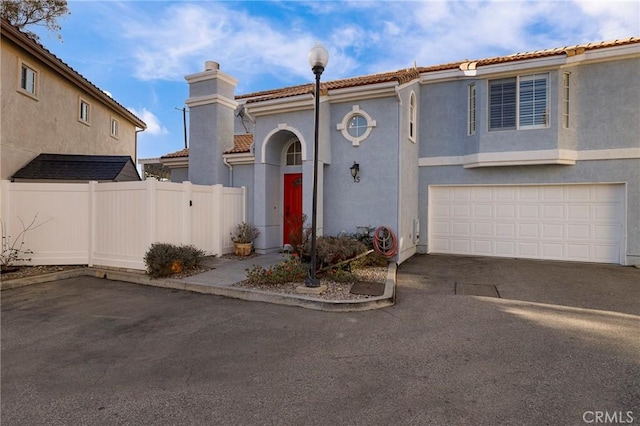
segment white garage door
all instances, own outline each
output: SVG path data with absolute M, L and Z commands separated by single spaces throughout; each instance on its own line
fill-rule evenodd
M 487 186 L 429 186 L 429 252 L 489 256 L 546 259 L 609 263 L 620 263 L 623 246 L 625 199 L 624 185 L 608 184 L 595 185 Z

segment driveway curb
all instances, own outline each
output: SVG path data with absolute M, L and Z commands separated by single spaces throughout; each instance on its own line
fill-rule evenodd
M 389 262 L 385 287 L 384 295 L 365 299 L 343 300 L 329 300 L 319 299 L 303 295 L 279 293 L 222 285 L 198 283 L 175 279 L 153 279 L 142 272 L 95 267 L 87 267 L 30 277 L 18 278 L 1 282 L 1 289 L 6 290 L 58 280 L 83 276 L 89 276 L 111 280 L 127 282 L 135 284 L 215 295 L 250 301 L 300 307 L 316 310 L 338 312 L 347 312 L 371 310 L 391 306 L 395 303 L 395 294 L 397 265 Z

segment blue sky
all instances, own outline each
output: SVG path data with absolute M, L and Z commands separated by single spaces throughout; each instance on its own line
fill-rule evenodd
M 41 43 L 60 58 L 145 121 L 149 128 L 139 136 L 138 158 L 156 157 L 184 148 L 182 112 L 188 89 L 183 76 L 202 71 L 206 60 L 219 61 L 222 70 L 240 80 L 235 93 L 240 94 L 311 82 L 314 78 L 307 61 L 307 51 L 319 40 L 329 50 L 330 60 L 322 80 L 344 78 L 417 66 L 428 66 L 466 59 L 478 59 L 515 53 L 640 35 L 640 1 L 594 1 L 572 0 L 538 1 L 353 1 L 341 2 L 319 1 L 196 1 L 70 1 L 68 5 L 71 14 L 60 20 L 63 43 L 43 29 L 30 28 L 41 36 Z

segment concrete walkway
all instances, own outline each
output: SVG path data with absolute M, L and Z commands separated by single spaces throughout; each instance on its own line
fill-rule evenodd
M 246 270 L 258 265 L 267 268 L 284 260 L 283 254 L 275 252 L 250 258 L 246 260 L 236 260 L 223 258 L 209 257 L 205 259 L 204 264 L 212 269 L 206 272 L 181 279 L 182 282 L 198 284 L 222 286 L 231 286 L 246 279 L 247 275 Z
M 396 273 L 397 265 L 393 263 L 389 264 L 384 294 L 363 299 L 339 300 L 327 300 L 300 294 L 289 294 L 244 288 L 233 285 L 247 279 L 246 270 L 258 265 L 267 268 L 284 260 L 282 253 L 271 253 L 253 257 L 246 260 L 238 260 L 212 257 L 205 259 L 205 264 L 213 269 L 206 272 L 179 279 L 153 279 L 143 271 L 112 268 L 91 267 L 5 281 L 1 283 L 3 290 L 80 276 L 93 276 L 106 279 L 158 287 L 175 289 L 222 296 L 252 301 L 302 307 L 315 310 L 344 312 L 368 310 L 394 305 L 395 297 Z

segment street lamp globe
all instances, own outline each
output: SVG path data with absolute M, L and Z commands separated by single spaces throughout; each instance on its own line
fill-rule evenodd
M 328 63 L 329 58 L 329 54 L 326 48 L 320 43 L 316 43 L 316 45 L 309 51 L 308 56 L 309 64 L 314 72 L 315 74 L 318 70 L 321 74 L 323 72 Z

